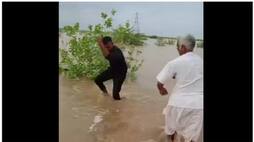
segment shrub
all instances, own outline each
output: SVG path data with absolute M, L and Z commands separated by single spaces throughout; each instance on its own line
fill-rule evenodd
M 136 80 L 137 76 L 136 78 L 136 73 L 138 70 L 142 65 L 144 61 L 145 60 L 141 60 L 137 58 L 142 52 L 142 51 L 138 49 L 134 46 L 129 46 L 129 47 L 125 49 L 127 50 L 126 61 L 129 69 L 128 70 L 128 75 L 130 79 L 130 80 L 134 81 L 132 80 Z
M 133 29 L 127 21 L 124 26 L 120 26 L 116 29 L 112 29 L 113 21 L 111 16 L 115 16 L 116 11 L 112 9 L 111 14 L 101 13 L 101 17 L 103 20 L 103 22 L 95 25 L 91 25 L 87 28 L 90 30 L 80 32 L 79 22 L 72 26 L 70 25 L 63 28 L 64 33 L 68 35 L 71 38 L 68 44 L 70 48 L 60 48 L 59 67 L 59 71 L 63 73 L 68 77 L 73 79 L 77 79 L 83 76 L 85 76 L 90 79 L 95 79 L 95 77 L 107 68 L 110 64 L 105 59 L 102 54 L 97 44 L 97 38 L 102 35 L 106 35 L 113 36 L 113 40 L 118 44 L 123 45 L 123 50 L 128 53 L 126 60 L 129 68 L 128 73 L 133 81 L 135 78 L 135 74 L 144 61 L 136 58 L 141 52 L 135 45 L 143 45 L 143 37 L 133 32 Z
M 144 40 L 146 39 L 142 36 L 138 34 L 135 34 L 133 29 L 134 28 L 130 26 L 129 22 L 126 22 L 123 27 L 121 24 L 118 28 L 113 31 L 113 36 L 114 42 L 127 45 L 136 45 L 140 46 L 144 44 L 143 40 Z
M 151 35 L 153 36 L 147 36 L 150 38 L 157 39 L 159 37 L 155 35 Z
M 197 47 L 199 48 L 203 48 L 203 41 L 197 41 Z
M 168 44 L 170 45 L 174 45 L 175 44 L 175 40 L 173 39 L 168 39 Z
M 162 37 L 158 37 L 160 38 L 157 38 L 157 42 L 155 44 L 159 46 L 164 46 L 169 42 Z

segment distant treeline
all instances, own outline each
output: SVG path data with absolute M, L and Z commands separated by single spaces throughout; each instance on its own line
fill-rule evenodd
M 151 35 L 145 35 L 146 37 L 156 39 L 161 38 L 172 39 L 176 40 L 178 38 L 174 37 L 167 37 L 163 36 Z M 196 41 L 203 41 L 203 39 L 196 39 Z
M 175 44 L 175 43 L 177 39 L 177 37 L 167 37 L 163 36 L 151 35 L 147 35 L 143 33 L 138 33 L 140 34 L 136 34 L 139 35 L 141 37 L 146 38 L 157 39 L 157 43 L 155 43 L 159 46 L 165 46 L 167 44 L 171 45 Z M 203 39 L 196 39 L 196 43 L 198 48 L 203 48 Z M 84 30 L 80 30 L 81 33 L 85 33 L 89 31 Z M 64 32 L 63 28 L 59 28 L 60 33 L 61 32 Z
M 82 33 L 89 32 L 87 30 L 78 30 Z M 64 32 L 64 28 L 59 28 L 59 32 Z
M 154 39 L 161 38 L 174 39 L 176 40 L 178 38 L 174 37 L 167 37 L 163 36 L 151 35 L 147 35 L 143 33 L 139 33 L 139 35 L 145 37 Z M 63 29 L 64 28 L 59 28 L 59 32 L 64 32 Z M 80 30 L 81 33 L 83 33 L 87 32 L 87 30 Z M 196 39 L 196 41 L 203 41 L 203 39 Z
M 168 44 L 168 45 L 172 45 L 176 44 L 176 42 L 177 38 L 175 37 L 166 37 L 154 35 L 143 35 L 148 38 L 157 39 L 156 45 L 160 46 L 164 46 Z M 196 39 L 196 46 L 199 48 L 203 48 L 203 40 L 201 39 Z

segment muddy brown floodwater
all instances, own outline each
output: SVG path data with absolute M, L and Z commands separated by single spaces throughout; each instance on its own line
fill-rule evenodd
M 166 106 L 169 96 L 160 96 L 156 88 L 156 80 L 155 78 L 158 73 L 168 61 L 173 59 L 178 56 L 177 49 L 173 46 L 158 47 L 154 44 L 156 40 L 150 39 L 145 42 L 145 43 L 141 57 L 145 60 L 137 75 L 137 80 L 133 82 L 127 81 L 123 84 L 121 95 L 124 99 L 120 101 L 114 101 L 111 96 L 102 96 L 100 91 L 94 83 L 94 82 L 85 78 L 78 80 L 70 80 L 61 75 L 59 76 L 60 80 L 59 87 L 59 102 L 60 106 L 59 127 L 59 136 L 60 142 L 164 142 L 164 135 L 163 131 L 164 121 L 164 117 L 162 113 L 163 108 Z M 203 48 L 196 48 L 194 52 L 203 57 Z M 108 90 L 112 90 L 112 81 L 107 81 L 106 84 Z M 174 83 L 166 84 L 170 91 Z

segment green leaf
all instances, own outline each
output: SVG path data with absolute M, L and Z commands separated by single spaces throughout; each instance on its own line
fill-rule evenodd
M 105 19 L 107 18 L 107 14 L 103 12 L 102 11 L 101 16 L 104 20 Z
M 112 9 L 111 14 L 114 16 L 116 14 L 116 10 L 114 9 Z

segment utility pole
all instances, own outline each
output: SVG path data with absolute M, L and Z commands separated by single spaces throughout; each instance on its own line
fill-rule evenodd
M 134 21 L 135 25 L 133 26 L 135 26 L 135 30 L 138 35 L 140 32 L 139 28 L 139 24 L 138 13 L 136 11 L 135 22 Z

